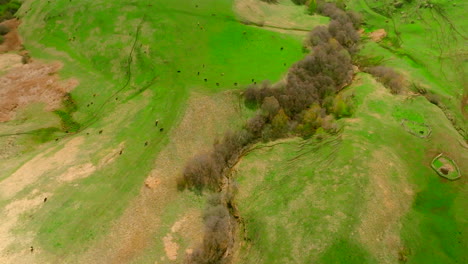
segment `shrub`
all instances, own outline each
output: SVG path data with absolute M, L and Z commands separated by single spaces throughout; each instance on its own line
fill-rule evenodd
M 358 50 L 356 46 L 360 39 L 360 36 L 354 28 L 352 22 L 347 22 L 343 23 L 337 20 L 332 20 L 329 25 L 329 29 L 330 35 L 334 38 L 345 48 L 351 53 L 355 53 Z
M 280 108 L 279 102 L 278 101 L 275 97 L 271 96 L 267 97 L 263 100 L 263 102 L 261 108 L 264 114 L 271 119 L 276 115 Z
M 349 19 L 346 14 L 347 13 L 336 6 L 336 5 L 332 3 L 322 2 L 320 3 L 319 3 L 317 7 L 317 11 L 321 14 L 329 17 L 334 20 L 347 20 Z
M 283 109 L 280 109 L 274 117 L 271 122 L 273 131 L 274 133 L 274 137 L 279 137 L 287 133 L 289 128 L 288 125 L 289 121 L 289 117 L 286 114 Z
M 380 82 L 386 87 L 390 89 L 390 90 L 393 94 L 397 94 L 401 92 L 403 90 L 404 84 L 404 80 L 403 76 L 395 71 L 391 68 L 383 66 L 374 66 L 376 67 L 372 67 L 364 69 L 365 72 L 369 73 L 375 77 Z
M 3 44 L 4 40 L 4 38 L 1 34 L 0 36 L 0 44 Z
M 26 64 L 30 62 L 31 60 L 31 58 L 29 54 L 27 53 L 26 53 L 22 55 L 22 59 L 21 60 L 23 64 Z
M 253 135 L 258 137 L 263 129 L 266 123 L 266 119 L 264 116 L 260 115 L 257 115 L 247 121 L 246 127 L 247 131 L 248 131 L 253 134 Z
M 274 3 L 274 4 L 278 3 L 278 0 L 260 0 L 267 3 Z
M 220 186 L 222 179 L 221 173 L 221 169 L 215 161 L 215 160 L 210 153 L 199 153 L 189 161 L 185 167 L 182 180 L 179 181 L 179 187 L 185 187 L 196 190 L 201 191 L 205 188 L 216 189 Z
M 204 217 L 204 235 L 202 245 L 195 250 L 188 260 L 188 263 L 206 264 L 219 263 L 225 263 L 224 258 L 228 249 L 231 248 L 233 243 L 234 221 L 227 208 L 223 204 L 224 203 L 219 195 L 214 195 L 214 198 L 212 198 L 208 201 L 209 207 L 205 212 Z
M 328 29 L 328 27 L 324 26 L 317 26 L 310 32 L 309 37 L 309 42 L 311 46 L 315 46 L 323 44 L 330 42 L 329 41 L 332 37 L 329 32 Z
M 425 98 L 431 103 L 435 105 L 439 106 L 441 102 L 439 96 L 431 92 L 426 92 L 424 95 Z
M 345 97 L 340 93 L 334 98 L 333 107 L 333 112 L 337 118 L 339 118 L 348 117 L 352 115 L 352 106 L 351 101 L 349 97 Z
M 317 1 L 315 0 L 309 0 L 308 6 L 307 9 L 308 13 L 311 15 L 315 13 L 317 9 Z
M 353 72 L 351 62 L 351 58 L 348 52 L 342 48 L 340 44 L 334 41 L 330 41 L 329 43 L 320 45 L 314 47 L 313 52 L 304 59 L 296 64 L 296 68 L 294 66 L 290 72 L 291 74 L 299 76 L 301 80 L 307 81 L 309 83 L 321 84 L 316 87 L 317 91 L 326 90 L 330 87 L 339 87 L 351 81 Z M 288 79 L 288 86 L 293 83 L 289 83 L 290 79 Z M 299 72 L 297 69 L 298 68 L 302 69 Z M 326 94 L 322 92 L 321 95 Z
M 252 138 L 251 134 L 244 130 L 242 130 L 237 132 L 227 131 L 224 136 L 222 140 L 218 142 L 215 142 L 212 155 L 218 165 L 223 168 L 229 165 L 229 161 L 232 159 L 236 159 L 240 153 L 243 147 L 249 143 Z
M 354 28 L 357 30 L 359 29 L 362 24 L 363 20 L 362 15 L 356 12 L 352 11 L 348 11 L 346 12 L 349 18 L 351 23 L 352 23 Z
M 328 115 L 322 118 L 321 119 L 321 128 L 322 128 L 326 131 L 331 132 L 329 133 L 334 133 L 338 131 L 338 127 L 333 116 L 332 115 Z
M 10 28 L 5 25 L 0 25 L 0 35 L 5 35 L 10 32 Z
M 269 81 L 265 81 L 260 85 L 256 85 L 254 84 L 249 86 L 244 93 L 244 96 L 247 104 L 253 104 L 257 105 L 262 103 L 265 97 L 271 96 L 275 95 L 275 91 L 271 86 L 270 82 Z

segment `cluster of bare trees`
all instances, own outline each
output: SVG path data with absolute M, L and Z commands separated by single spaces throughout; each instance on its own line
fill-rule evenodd
M 186 188 L 197 191 L 202 191 L 206 188 L 213 191 L 219 191 L 221 188 L 225 179 L 225 170 L 230 168 L 233 165 L 231 163 L 236 161 L 241 153 L 242 149 L 250 143 L 253 138 L 252 134 L 245 130 L 235 131 L 236 132 L 230 131 L 226 132 L 222 139 L 215 142 L 211 151 L 207 152 L 199 153 L 188 162 L 180 179 L 179 178 L 178 185 L 179 189 L 184 189 Z
M 347 98 L 336 98 L 334 94 L 352 81 L 353 69 L 351 54 L 357 52 L 360 37 L 357 31 L 361 23 L 361 18 L 357 13 L 344 11 L 330 3 L 323 3 L 318 6 L 318 12 L 330 17 L 332 22 L 327 26 L 320 26 L 311 31 L 308 43 L 311 47 L 311 53 L 294 65 L 289 71 L 285 85 L 273 88 L 268 82 L 250 87 L 244 92 L 246 103 L 259 105 L 262 112 L 248 121 L 246 128 L 253 135 L 268 140 L 296 132 L 305 135 L 312 134 L 308 130 L 320 127 L 330 127 L 332 116 L 337 117 L 345 116 L 349 109 L 343 110 L 343 104 Z M 334 110 L 340 110 L 339 114 Z
M 209 264 L 216 263 L 228 263 L 232 254 L 229 250 L 234 246 L 234 238 L 233 234 L 235 233 L 236 225 L 236 221 L 229 209 L 228 203 L 230 198 L 220 194 L 213 194 L 208 201 L 208 208 L 204 214 L 204 236 L 202 244 L 188 257 L 187 262 L 190 263 Z
M 206 189 L 217 192 L 209 202 L 204 216 L 205 230 L 203 242 L 187 259 L 187 263 L 227 263 L 234 241 L 233 237 L 236 225 L 236 211 L 233 199 L 234 193 L 230 176 L 231 169 L 248 146 L 259 140 L 269 140 L 294 134 L 311 135 L 317 128 L 333 129 L 333 118 L 345 116 L 350 112 L 342 96 L 336 96 L 336 92 L 351 82 L 353 75 L 353 67 L 350 54 L 357 51 L 359 36 L 356 31 L 360 23 L 359 15 L 344 11 L 331 4 L 325 3 L 319 6 L 318 11 L 332 18 L 330 25 L 326 27 L 320 27 L 313 30 L 310 35 L 311 53 L 292 67 L 284 84 L 273 86 L 267 82 L 249 87 L 244 93 L 246 104 L 256 105 L 259 109 L 257 115 L 248 120 L 242 130 L 233 132 L 229 131 L 219 140 L 215 142 L 211 151 L 198 154 L 188 162 L 178 183 L 180 189 L 188 189 L 201 192 Z

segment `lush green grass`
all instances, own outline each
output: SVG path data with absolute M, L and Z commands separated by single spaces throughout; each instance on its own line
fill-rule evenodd
M 91 242 L 96 241 L 109 230 L 111 222 L 119 217 L 130 201 L 139 191 L 145 178 L 154 165 L 154 159 L 168 140 L 168 134 L 181 117 L 190 91 L 197 91 L 213 93 L 245 86 L 250 83 L 268 79 L 275 81 L 280 79 L 291 64 L 303 56 L 301 40 L 296 37 L 247 26 L 238 22 L 232 10 L 232 1 L 207 0 L 199 1 L 174 0 L 152 1 L 76 1 L 60 0 L 56 1 L 25 1 L 19 14 L 23 19 L 21 30 L 27 48 L 35 58 L 50 60 L 61 60 L 64 64 L 61 74 L 62 78 L 77 78 L 81 84 L 71 92 L 74 104 L 73 110 L 66 106 L 56 114 L 61 118 L 62 129 L 77 133 L 72 137 L 84 137 L 83 152 L 75 163 L 90 161 L 97 165 L 104 152 L 117 148 L 123 142 L 125 147 L 123 153 L 116 161 L 103 168 L 97 170 L 88 177 L 69 184 L 55 185 L 48 180 L 65 172 L 67 167 L 60 167 L 44 173 L 37 185 L 25 188 L 15 199 L 23 197 L 38 186 L 53 191 L 54 195 L 34 216 L 34 220 L 29 219 L 18 229 L 20 233 L 32 229 L 38 234 L 37 241 L 43 249 L 56 256 L 72 255 L 84 252 L 92 246 Z M 34 128 L 26 132 L 40 135 L 41 141 L 54 139 L 57 135 L 56 129 L 46 128 L 36 133 Z M 63 133 L 58 142 L 41 145 L 40 149 L 44 150 L 56 144 L 58 151 L 71 137 Z M 201 204 L 185 202 L 181 204 L 177 212 Z M 42 113 L 36 112 L 29 120 L 29 124 L 34 123 L 33 118 Z M 24 162 L 24 158 L 10 161 Z M 32 157 L 35 152 L 23 154 Z M 154 125 L 159 119 L 158 128 Z M 144 142 L 150 142 L 146 148 Z M 160 255 L 164 250 L 158 249 Z
M 267 79 L 278 81 L 291 64 L 303 56 L 300 38 L 244 25 L 236 21 L 231 0 L 177 0 L 89 1 L 26 1 L 19 13 L 24 18 L 21 28 L 26 47 L 35 58 L 64 61 L 61 77 L 76 77 L 81 84 L 71 93 L 75 103 L 64 107 L 61 117 L 38 110 L 24 112 L 23 119 L 1 126 L 8 133 L 28 132 L 19 142 L 27 146 L 22 156 L 2 161 L 6 168 L 0 176 L 3 180 L 23 163 L 42 151 L 52 149 L 51 155 L 62 148 L 72 137 L 84 137 L 81 152 L 73 165 L 91 161 L 95 165 L 111 150 L 123 143 L 124 151 L 115 161 L 86 178 L 59 185 L 51 181 L 69 168 L 60 166 L 43 174 L 39 182 L 24 189 L 14 199 L 24 198 L 36 188 L 53 191 L 53 196 L 31 218 L 24 216 L 16 232 L 23 234 L 31 231 L 38 234 L 35 243 L 55 260 L 79 261 L 78 256 L 92 248 L 109 231 L 112 221 L 117 219 L 140 190 L 143 181 L 154 166 L 154 159 L 175 133 L 174 128 L 182 116 L 191 90 L 212 94 Z M 239 185 L 238 205 L 247 230 L 239 236 L 246 240 L 238 254 L 238 263 L 368 263 L 397 262 L 399 254 L 407 257 L 409 263 L 461 263 L 466 261 L 467 190 L 464 178 L 454 182 L 442 180 L 430 167 L 431 159 L 440 152 L 448 153 L 461 167 L 462 174 L 468 170 L 464 162 L 468 156 L 459 143 L 462 139 L 440 109 L 421 97 L 407 99 L 391 95 L 366 74 L 360 74 L 353 87 L 356 112 L 352 118 L 339 121 L 344 128 L 341 134 L 323 139 L 292 139 L 264 144 L 244 158 L 237 170 Z M 361 54 L 382 57 L 387 64 L 406 74 L 409 80 L 439 95 L 460 126 L 467 128 L 458 106 L 464 81 L 462 72 L 467 64 L 458 55 L 464 44 L 442 15 L 429 10 L 417 11 L 423 18 L 412 24 L 396 14 L 395 19 L 402 42 L 398 44 L 393 26 L 369 1 L 348 1 L 350 7 L 364 13 L 367 31 L 383 27 L 390 33 L 389 40 L 381 44 L 366 42 Z M 203 208 L 203 199 L 190 193 L 179 193 L 161 216 L 162 226 L 155 231 L 154 245 L 133 260 L 137 263 L 154 262 L 154 257 L 165 255 L 161 239 L 187 210 Z M 389 221 L 387 230 L 398 238 L 397 248 L 388 248 L 377 240 L 384 230 L 370 220 L 372 214 Z M 428 124 L 432 130 L 431 138 L 422 139 L 407 133 L 401 125 L 402 119 Z M 463 8 L 453 8 L 440 0 L 456 29 L 464 25 Z M 81 125 L 71 137 L 56 130 L 61 126 L 72 126 Z M 181 255 L 188 241 L 181 237 L 176 237 Z M 386 208 L 386 198 L 398 205 Z M 390 216 L 378 211 L 380 207 L 392 212 Z M 383 192 L 378 179 L 383 179 Z M 0 201 L 1 206 L 11 201 Z M 310 18 L 323 21 L 319 16 Z
M 462 96 L 468 94 L 466 74 L 468 67 L 465 57 L 466 49 L 465 41 L 466 33 L 463 29 L 467 27 L 467 20 L 465 19 L 466 1 L 431 1 L 432 7 L 417 7 L 427 1 L 413 1 L 406 3 L 400 8 L 394 8 L 392 1 L 351 0 L 347 2 L 349 8 L 362 13 L 366 23 L 365 28 L 368 32 L 376 29 L 383 28 L 389 33 L 388 37 L 378 45 L 373 43 L 368 43 L 365 47 L 363 53 L 375 56 L 383 55 L 387 60 L 386 64 L 396 68 L 407 76 L 410 82 L 420 85 L 430 91 L 439 95 L 448 115 L 452 117 L 457 126 L 464 130 L 460 133 L 466 138 L 468 129 L 465 119 L 460 111 Z

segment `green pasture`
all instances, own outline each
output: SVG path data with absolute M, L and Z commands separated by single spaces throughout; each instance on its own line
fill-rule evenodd
M 462 96 L 466 92 L 465 1 L 432 1 L 434 8 L 417 8 L 419 1 L 406 1 L 397 11 L 387 7 L 390 1 L 348 0 L 347 7 L 364 14 L 366 33 L 383 27 L 390 35 L 379 45 L 364 38 L 360 55 L 382 58 L 384 64 L 404 74 L 411 87 L 419 87 L 439 96 L 441 103 L 438 107 L 422 96 L 393 95 L 368 74 L 358 73 L 352 85 L 342 92 L 353 94 L 354 114 L 337 121 L 342 130 L 336 135 L 321 134 L 308 139 L 293 138 L 258 144 L 234 169 L 239 191 L 236 201 L 243 224 L 239 226 L 240 247 L 235 254 L 235 263 L 397 263 L 404 259 L 409 263 L 465 263 L 468 258 L 466 247 L 468 189 L 465 176 L 454 182 L 440 177 L 431 167 L 432 160 L 438 153 L 445 153 L 459 165 L 460 174 L 467 175 L 468 153 L 461 143 L 466 139 L 467 123 L 460 110 Z M 176 155 L 174 142 L 189 99 L 194 92 L 215 97 L 228 90 L 240 90 L 252 83 L 281 80 L 289 67 L 304 56 L 301 37 L 246 25 L 239 22 L 241 16 L 233 12 L 233 0 L 132 0 L 118 1 L 96 0 L 25 0 L 18 14 L 22 19 L 20 30 L 25 46 L 35 59 L 62 61 L 61 79 L 76 78 L 79 83 L 61 109 L 54 113 L 42 111 L 42 105 L 32 105 L 20 111 L 18 120 L 0 124 L 0 148 L 13 140 L 17 147 L 9 152 L 0 152 L 0 180 L 6 179 L 23 165 L 41 153 L 52 156 L 73 140 L 82 140 L 76 160 L 47 170 L 34 185 L 28 185 L 15 196 L 0 200 L 0 208 L 39 189 L 52 193 L 47 202 L 38 209 L 21 216 L 15 234 L 37 234 L 33 244 L 42 251 L 43 263 L 81 263 L 80 257 L 93 249 L 109 232 L 110 228 L 139 193 L 145 179 L 155 167 L 158 154 Z M 166 263 L 164 246 L 160 240 L 171 230 L 171 225 L 189 210 L 203 210 L 205 198 L 189 192 L 176 192 L 175 185 L 167 187 L 171 197 L 161 198 L 167 207 L 161 210 L 161 226 L 153 231 L 154 241 L 129 261 L 133 263 Z M 55 179 L 70 167 L 89 162 L 97 166 L 108 154 L 122 148 L 122 152 L 112 163 L 95 171 L 88 177 L 57 185 Z M 309 25 L 324 23 L 328 20 L 319 16 L 299 16 L 300 8 L 282 0 L 285 10 L 291 10 L 291 20 Z M 237 129 L 252 112 L 244 108 L 239 100 L 239 116 L 216 127 L 217 135 L 230 128 Z M 174 235 L 179 247 L 177 261 L 182 263 L 184 251 L 190 244 L 186 237 Z M 406 130 L 403 119 L 408 129 L 431 137 L 416 137 Z M 261 9 L 280 15 L 283 11 L 272 7 Z M 20 241 L 9 250 L 23 250 Z
M 96 165 L 106 152 L 124 144 L 123 152 L 113 163 L 92 173 L 89 177 L 55 187 L 48 179 L 65 172 L 68 168 L 60 166 L 44 174 L 36 186 L 29 186 L 13 199 L 23 198 L 38 185 L 55 193 L 52 198 L 30 218 L 25 218 L 23 224 L 16 229 L 19 233 L 33 230 L 38 235 L 36 243 L 54 259 L 67 255 L 70 259 L 92 247 L 92 243 L 108 231 L 111 223 L 120 216 L 130 200 L 137 195 L 150 170 L 154 167 L 154 159 L 169 140 L 173 128 L 183 115 L 190 92 L 213 94 L 227 90 L 242 88 L 249 84 L 268 79 L 275 82 L 281 79 L 289 67 L 303 56 L 302 38 L 248 26 L 238 22 L 230 0 L 216 0 L 188 1 L 184 0 L 142 1 L 25 1 L 18 14 L 23 20 L 20 30 L 26 47 L 34 58 L 49 61 L 60 60 L 64 65 L 60 73 L 61 78 L 77 78 L 81 84 L 71 92 L 71 97 L 76 106 L 72 111 L 65 105 L 45 127 L 36 116 L 42 116 L 41 110 L 28 114 L 28 125 L 22 125 L 23 130 L 9 124 L 1 125 L 20 137 L 19 142 L 28 142 L 29 150 L 3 161 L 9 164 L 7 173 L 11 173 L 34 155 L 53 147 L 51 154 L 61 149 L 70 139 L 83 136 L 82 153 L 75 163 L 90 161 Z M 184 193 L 178 201 L 179 206 L 169 218 L 187 208 L 202 206 L 198 199 L 194 204 Z M 165 255 L 160 247 L 157 254 Z M 2 172 L 1 178 L 9 177 Z
M 468 23 L 465 17 L 467 6 L 467 1 L 425 1 L 421 0 L 409 1 L 397 1 L 402 3 L 401 7 L 395 7 L 396 1 L 348 0 L 347 4 L 348 8 L 359 12 L 363 15 L 365 23 L 364 27 L 367 32 L 382 28 L 388 33 L 388 37 L 378 44 L 368 42 L 364 45 L 363 54 L 384 58 L 384 64 L 395 68 L 407 77 L 410 87 L 415 85 L 435 94 L 438 95 L 447 115 L 451 117 L 466 140 L 468 130 L 466 120 L 461 112 L 463 95 L 468 94 L 466 74 L 468 67 L 466 54 L 467 50 L 466 45 L 467 30 Z
M 443 181 L 431 168 L 431 158 L 428 154 L 435 150 L 450 152 L 458 160 L 466 160 L 467 154 L 456 141 L 460 137 L 450 124 L 441 111 L 421 97 L 409 101 L 401 96 L 393 96 L 365 74 L 360 74 L 356 83 L 349 88 L 355 92 L 356 110 L 351 122 L 341 118 L 343 130 L 340 134 L 327 136 L 321 140 L 314 138 L 309 140 L 293 139 L 256 146 L 256 150 L 243 159 L 237 170 L 239 186 L 238 205 L 246 228 L 239 238 L 243 242 L 238 263 L 398 263 L 400 258 L 406 258 L 408 263 L 460 263 L 467 257 L 463 235 L 466 230 L 466 201 L 467 189 L 461 184 Z M 401 118 L 426 120 L 433 128 L 433 135 L 429 141 L 410 135 L 401 125 Z M 390 230 L 396 230 L 394 234 L 402 241 L 397 248 L 387 247 L 383 235 Z M 381 194 L 397 203 L 400 210 L 386 208 Z M 375 223 L 393 222 L 389 226 L 379 225 L 377 233 L 369 232 Z M 375 211 L 373 205 L 384 210 L 396 210 L 386 214 Z M 366 220 L 369 214 L 375 217 L 382 215 L 379 221 Z M 404 193 L 405 186 L 410 186 L 414 193 Z M 447 132 L 452 138 L 442 137 Z M 428 256 L 426 252 L 435 252 Z

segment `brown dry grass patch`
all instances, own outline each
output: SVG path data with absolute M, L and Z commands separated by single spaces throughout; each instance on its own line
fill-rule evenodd
M 383 40 L 387 35 L 387 32 L 383 29 L 377 29 L 369 34 L 370 38 L 375 42 L 379 42 Z
M 2 53 L 12 51 L 19 51 L 22 47 L 22 42 L 18 32 L 18 26 L 20 25 L 20 21 L 16 19 L 10 19 L 12 20 L 7 20 L 1 23 L 0 24 L 0 25 L 4 25 L 10 28 L 10 32 L 5 35 L 4 37 L 4 41 L 0 46 L 0 53 Z
M 62 66 L 58 63 L 47 64 L 39 62 L 34 62 L 20 66 L 12 69 L 5 75 L 0 78 L 0 122 L 5 122 L 11 120 L 15 117 L 17 110 L 26 106 L 32 103 L 45 103 L 47 112 L 61 107 L 62 100 L 65 95 L 78 85 L 77 81 L 73 79 L 63 81 L 59 79 L 57 73 Z
M 410 209 L 413 198 L 413 191 L 406 179 L 408 176 L 408 172 L 406 168 L 402 167 L 404 163 L 394 154 L 389 149 L 374 151 L 372 160 L 369 164 L 369 169 L 370 183 L 367 192 L 369 194 L 366 206 L 360 218 L 361 223 L 358 229 L 359 238 L 372 254 L 377 258 L 379 263 L 394 263 L 398 261 L 398 252 L 402 246 L 400 238 L 400 218 Z

